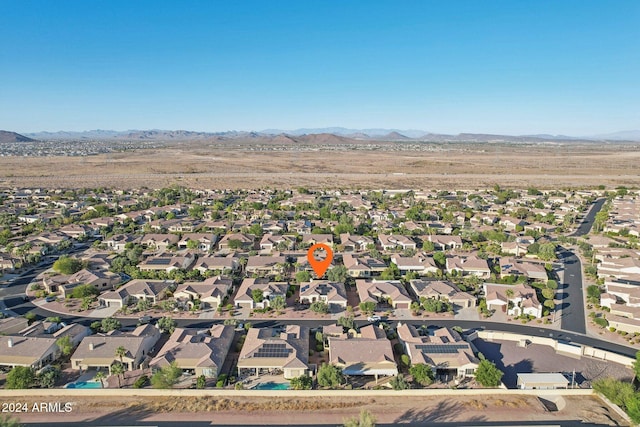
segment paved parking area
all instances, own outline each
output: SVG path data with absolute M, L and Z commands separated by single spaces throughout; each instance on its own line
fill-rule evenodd
M 557 354 L 553 348 L 544 345 L 532 344 L 525 348 L 517 346 L 517 342 L 511 341 L 495 341 L 491 342 L 477 338 L 473 343 L 480 352 L 488 359 L 494 362 L 498 368 L 504 372 L 503 382 L 509 388 L 516 388 L 517 373 L 528 373 L 535 372 L 539 373 L 560 372 L 576 372 L 576 383 L 581 387 L 590 387 L 591 381 L 601 378 L 611 377 L 630 380 L 634 377 L 631 370 L 615 363 L 584 357 L 578 359 L 574 357 Z

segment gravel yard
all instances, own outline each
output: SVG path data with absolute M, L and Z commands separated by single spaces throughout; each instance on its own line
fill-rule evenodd
M 591 381 L 601 378 L 611 377 L 630 380 L 633 376 L 632 371 L 618 364 L 585 357 L 578 359 L 574 357 L 557 354 L 553 348 L 544 345 L 532 344 L 525 348 L 517 347 L 517 342 L 511 341 L 495 341 L 491 342 L 476 338 L 473 343 L 484 356 L 495 363 L 497 367 L 505 373 L 503 381 L 508 388 L 516 388 L 517 374 L 533 372 L 541 373 L 556 372 L 576 372 L 576 383 L 583 388 L 590 388 Z

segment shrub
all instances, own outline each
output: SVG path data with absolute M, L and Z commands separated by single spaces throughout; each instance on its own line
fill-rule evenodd
M 612 402 L 620 407 L 624 408 L 624 404 L 627 399 L 634 394 L 633 385 L 630 383 L 623 382 L 612 378 L 594 380 L 593 385 L 593 389 L 605 396 Z
M 147 386 L 149 383 L 149 378 L 145 375 L 144 375 L 140 377 L 134 382 L 133 387 L 138 389 Z
M 406 354 L 402 354 L 400 358 L 401 363 L 405 366 L 408 367 L 410 366 L 410 360 L 408 355 Z
M 319 385 L 323 387 L 329 387 L 333 388 L 338 386 L 343 383 L 343 379 L 342 370 L 338 367 L 328 364 L 322 364 L 317 373 L 317 380 Z
M 485 360 L 481 360 L 476 371 L 476 381 L 485 387 L 497 387 L 500 385 L 502 376 L 505 375 L 494 364 L 488 360 L 484 359 Z
M 308 390 L 312 388 L 312 378 L 308 376 L 304 375 L 300 376 L 292 379 L 291 380 L 290 384 L 292 389 L 297 390 Z
M 197 379 L 196 384 L 196 388 L 199 389 L 204 389 L 206 385 L 206 378 L 204 375 L 200 375 Z

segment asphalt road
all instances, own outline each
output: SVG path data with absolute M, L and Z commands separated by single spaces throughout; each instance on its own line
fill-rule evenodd
M 593 225 L 595 218 L 596 214 L 601 210 L 603 206 L 607 199 L 602 198 L 595 201 L 587 215 L 583 219 L 583 221 L 573 234 L 570 236 L 577 237 L 583 236 L 589 233 Z
M 464 329 L 484 329 L 547 337 L 578 343 L 634 357 L 635 349 L 584 335 L 586 331 L 581 267 L 580 260 L 569 250 L 561 249 L 560 254 L 565 260 L 564 295 L 562 306 L 561 331 L 544 329 L 522 324 L 486 321 L 438 320 L 408 320 L 407 322 L 417 325 L 458 326 Z M 59 316 L 66 322 L 74 322 L 89 326 L 96 319 L 92 318 L 64 315 L 53 313 L 22 300 L 26 287 L 36 275 L 48 268 L 50 264 L 33 269 L 18 279 L 10 286 L 0 290 L 0 297 L 10 310 L 20 315 L 32 311 L 41 319 L 52 315 Z M 304 325 L 312 328 L 335 323 L 331 320 L 288 320 L 286 323 L 280 320 L 257 320 L 247 320 L 255 326 L 263 327 L 290 324 Z M 603 206 L 605 199 L 599 199 L 594 204 L 573 236 L 583 235 L 589 232 L 596 214 Z M 207 328 L 216 323 L 221 323 L 223 320 L 176 319 L 179 327 Z M 133 326 L 137 323 L 137 319 L 121 319 L 124 327 Z M 358 326 L 368 324 L 364 321 L 357 321 Z M 392 326 L 398 322 L 391 322 Z
M 586 334 L 585 303 L 583 292 L 583 287 L 582 268 L 580 260 L 572 251 L 559 248 L 558 255 L 563 259 L 564 265 L 564 283 L 559 285 L 562 287 L 563 297 L 561 304 L 561 327 L 563 330 Z
M 564 273 L 563 296 L 561 304 L 561 328 L 564 330 L 584 334 L 586 333 L 586 322 L 584 290 L 581 261 L 577 255 L 570 250 L 560 247 L 557 254 L 564 260 Z M 589 233 L 593 225 L 596 214 L 601 210 L 606 200 L 607 199 L 601 198 L 594 203 L 578 228 L 571 236 L 576 237 L 585 235 Z

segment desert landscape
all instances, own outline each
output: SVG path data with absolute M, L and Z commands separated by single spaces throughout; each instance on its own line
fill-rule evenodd
M 122 188 L 145 187 L 155 188 L 177 184 L 192 188 L 225 189 L 277 187 L 286 188 L 301 186 L 312 188 L 480 188 L 497 184 L 507 187 L 536 186 L 542 188 L 637 186 L 640 182 L 637 170 L 640 150 L 636 144 L 596 143 L 458 143 L 341 141 L 306 143 L 285 143 L 280 139 L 273 139 L 268 142 L 238 139 L 224 142 L 207 140 L 161 143 L 155 148 L 135 149 L 81 156 L 4 156 L 0 165 L 0 187 L 101 187 Z
M 307 398 L 299 396 L 289 398 L 249 397 L 228 398 L 211 396 L 173 398 L 169 397 L 92 397 L 72 398 L 74 407 L 71 413 L 57 415 L 66 422 L 108 422 L 115 423 L 128 422 L 207 421 L 214 425 L 242 424 L 255 425 L 313 424 L 341 424 L 346 419 L 357 416 L 362 408 L 374 415 L 380 424 L 468 423 L 507 422 L 514 419 L 524 423 L 546 421 L 556 423 L 573 420 L 602 425 L 625 425 L 625 421 L 596 396 L 565 396 L 566 406 L 558 412 L 548 412 L 537 397 L 526 395 L 507 395 L 488 398 L 469 396 L 411 397 L 372 396 L 368 397 L 333 397 Z M 56 415 L 31 413 L 20 416 L 21 421 L 33 423 L 54 420 Z M 30 403 L 43 399 L 23 398 L 22 400 Z

